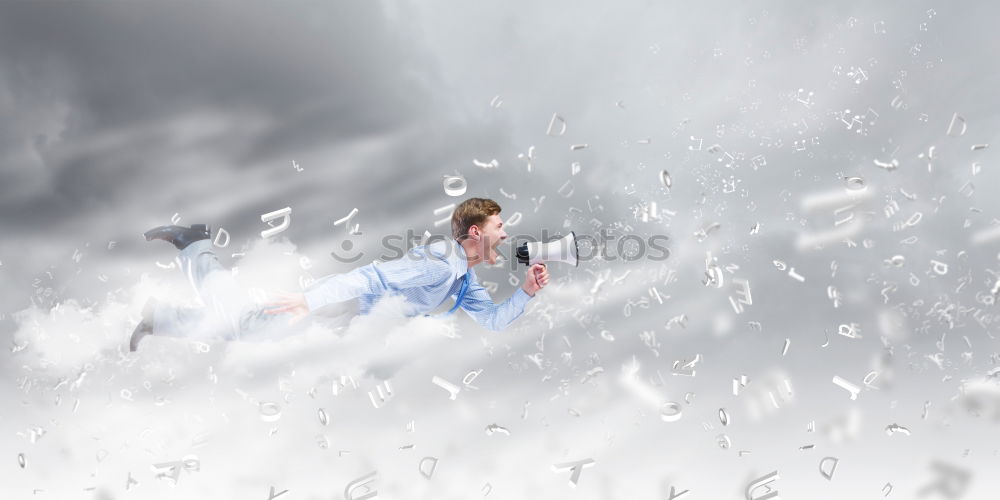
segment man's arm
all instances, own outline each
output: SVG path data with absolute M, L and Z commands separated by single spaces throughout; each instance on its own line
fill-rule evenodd
M 310 312 L 329 304 L 349 300 L 364 294 L 382 295 L 389 291 L 441 283 L 451 277 L 450 265 L 445 261 L 432 256 L 408 254 L 400 259 L 383 263 L 366 265 L 343 274 L 327 276 L 308 288 L 304 293 L 305 302 Z
M 477 281 L 470 284 L 460 307 L 466 311 L 480 324 L 489 330 L 496 331 L 502 330 L 523 313 L 525 306 L 533 297 L 519 287 L 510 298 L 500 304 L 495 304 L 487 291 Z

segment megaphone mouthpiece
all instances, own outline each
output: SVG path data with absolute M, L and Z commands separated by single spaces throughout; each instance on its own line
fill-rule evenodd
M 528 242 L 523 242 L 516 250 L 516 257 L 519 263 L 526 265 L 528 265 L 530 258 L 528 247 Z

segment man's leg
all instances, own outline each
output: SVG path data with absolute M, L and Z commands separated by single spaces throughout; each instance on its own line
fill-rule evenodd
M 337 332 L 343 331 L 358 312 L 358 305 L 356 299 L 326 306 L 315 313 L 311 313 L 294 324 L 288 324 L 292 317 L 290 313 L 274 314 L 265 313 L 262 308 L 258 307 L 251 308 L 248 313 L 241 316 L 241 335 L 240 340 L 253 342 L 278 340 L 304 332 L 314 326 Z
M 289 325 L 290 314 L 270 314 L 249 298 L 226 268 L 222 266 L 214 252 L 208 228 L 203 225 L 194 225 L 189 228 L 178 226 L 160 226 L 144 233 L 147 240 L 162 239 L 171 243 L 181 250 L 178 259 L 181 269 L 204 304 L 202 308 L 179 307 L 153 302 L 151 329 L 153 334 L 173 337 L 207 339 L 218 338 L 229 340 L 271 340 L 299 332 L 314 323 L 334 329 L 345 327 L 358 311 L 357 301 L 350 301 L 325 308 L 321 313 L 325 318 L 309 316 L 295 325 Z M 144 334 L 140 323 L 130 343 L 131 351 L 135 349 Z
M 272 315 L 264 313 L 261 307 L 253 302 L 232 276 L 231 272 L 221 265 L 210 240 L 200 240 L 190 244 L 181 251 L 178 258 L 180 268 L 204 304 L 204 308 L 187 308 L 158 304 L 153 313 L 153 335 L 203 339 L 218 338 L 229 340 L 239 340 L 249 331 L 267 326 L 283 319 L 287 322 L 287 315 Z
M 176 306 L 157 301 L 153 310 L 153 335 L 183 338 L 197 338 L 206 337 L 203 326 L 206 326 L 206 316 L 204 308 Z
M 352 300 L 331 304 L 320 309 L 306 318 L 314 324 L 335 331 L 343 330 L 348 326 L 353 318 L 359 314 L 360 306 L 358 299 L 352 299 Z

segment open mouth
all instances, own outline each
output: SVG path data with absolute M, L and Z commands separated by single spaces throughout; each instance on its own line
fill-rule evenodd
M 502 242 L 498 242 L 498 243 L 490 247 L 490 259 L 491 263 L 496 261 L 499 258 L 505 258 L 501 252 L 499 251 L 499 247 Z

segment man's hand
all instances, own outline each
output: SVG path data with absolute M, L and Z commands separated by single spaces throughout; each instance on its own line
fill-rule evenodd
M 274 301 L 264 304 L 264 312 L 270 314 L 290 313 L 292 315 L 289 321 L 290 326 L 302 320 L 309 312 L 308 306 L 305 300 L 304 294 L 280 291 L 276 293 L 276 298 Z
M 549 278 L 549 274 L 545 265 L 546 264 L 538 263 L 533 265 L 527 270 L 525 280 L 522 288 L 528 295 L 533 297 L 536 292 L 548 284 Z

